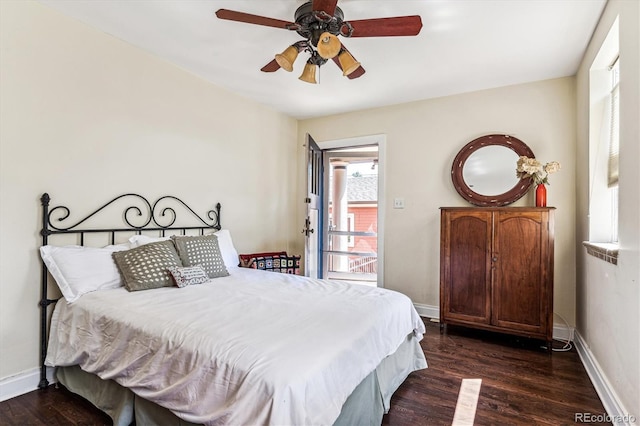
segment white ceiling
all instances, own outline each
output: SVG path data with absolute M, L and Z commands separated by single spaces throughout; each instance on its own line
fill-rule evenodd
M 289 21 L 294 21 L 294 11 L 306 0 L 40 0 L 43 4 L 160 57 L 219 86 L 300 119 L 389 105 L 527 82 L 569 76 L 575 73 L 606 0 L 341 0 L 337 3 L 348 20 L 419 14 L 424 26 L 417 37 L 354 38 L 341 40 L 367 71 L 361 78 L 348 80 L 331 60 L 320 68 L 320 84 L 314 85 L 297 80 L 306 61 L 301 53 L 291 73 L 282 70 L 272 73 L 262 73 L 260 68 L 301 37 L 293 31 L 216 19 L 215 11 L 224 8 Z

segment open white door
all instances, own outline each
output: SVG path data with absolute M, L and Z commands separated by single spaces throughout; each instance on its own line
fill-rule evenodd
M 307 215 L 304 228 L 302 232 L 305 234 L 305 275 L 314 278 L 322 278 L 322 237 L 321 226 L 323 218 L 323 210 L 322 206 L 323 196 L 323 153 L 311 136 L 307 133 L 306 137 L 307 157 L 307 195 L 305 201 L 307 205 Z

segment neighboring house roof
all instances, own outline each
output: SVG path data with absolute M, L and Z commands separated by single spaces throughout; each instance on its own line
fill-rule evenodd
M 377 202 L 377 191 L 378 175 L 363 175 L 358 177 L 349 176 L 347 182 L 347 196 L 349 202 Z

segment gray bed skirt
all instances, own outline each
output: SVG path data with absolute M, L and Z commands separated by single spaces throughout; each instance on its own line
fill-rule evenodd
M 428 367 L 418 340 L 411 333 L 394 353 L 383 360 L 354 390 L 343 405 L 342 410 L 334 425 L 380 425 L 384 413 L 388 412 L 392 395 L 411 372 Z M 181 419 L 169 410 L 137 396 L 130 390 L 111 380 L 104 380 L 93 374 L 85 372 L 78 366 L 56 367 L 56 377 L 68 390 L 85 398 L 112 418 L 115 426 L 127 426 L 133 423 L 140 425 L 185 426 L 194 424 Z

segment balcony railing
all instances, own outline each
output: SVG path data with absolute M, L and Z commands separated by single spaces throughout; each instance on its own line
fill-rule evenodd
M 362 258 L 350 259 L 349 262 L 349 272 L 354 273 L 377 273 L 377 257 L 360 257 Z

